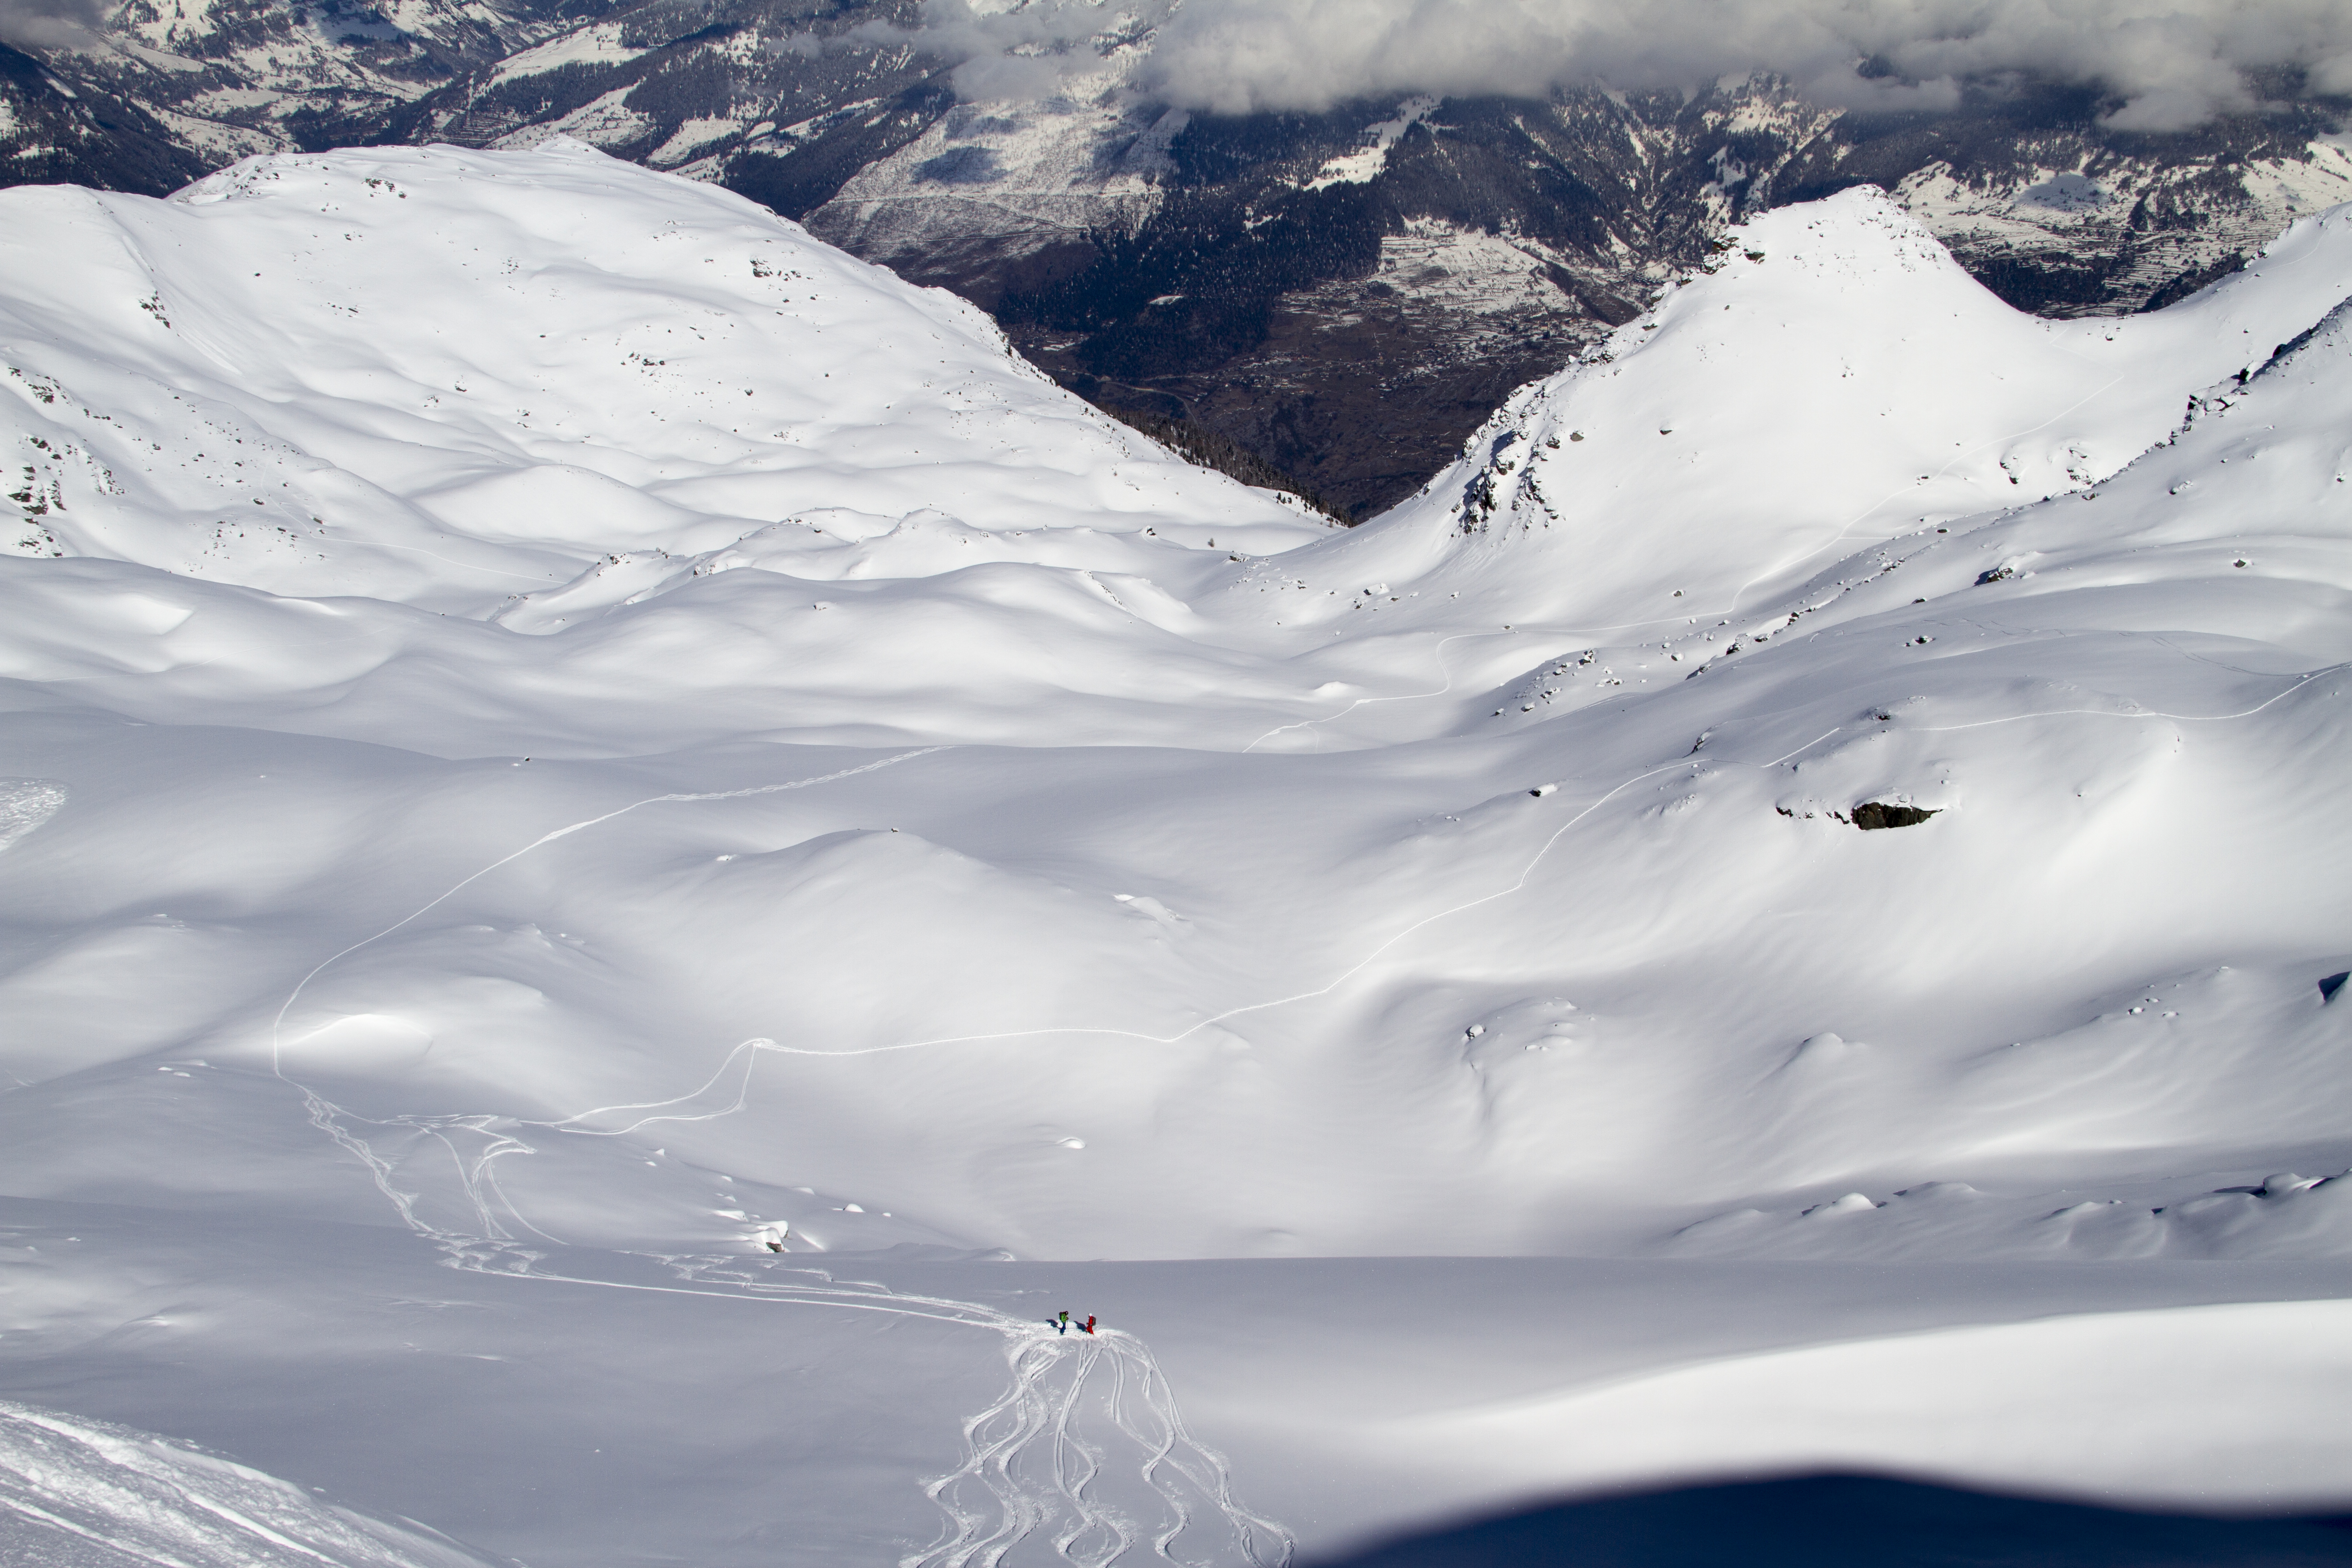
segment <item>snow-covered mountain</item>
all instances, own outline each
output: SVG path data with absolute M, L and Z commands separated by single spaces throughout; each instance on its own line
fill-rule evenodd
M 1242 441 L 1364 517 L 1391 505 L 1434 469 L 1510 387 L 1554 370 L 1644 308 L 1664 281 L 1704 258 L 1727 222 L 1867 183 L 1879 185 L 2012 305 L 2056 317 L 2121 314 L 2179 299 L 2241 264 L 2295 218 L 2352 197 L 2352 151 L 2325 114 L 2275 116 L 2156 139 L 2105 132 L 2090 104 L 1984 93 L 1948 115 L 1887 121 L 1825 108 L 1759 75 L 1686 94 L 1565 90 L 1542 102 L 1410 97 L 1316 114 L 1191 119 L 1112 83 L 1050 103 L 971 103 L 943 112 L 919 135 L 865 164 L 818 205 L 789 176 L 824 152 L 750 144 L 713 174 L 807 220 L 817 233 L 919 280 L 953 287 L 996 310 L 1025 353 L 1097 401 L 1189 417 Z M 1139 47 L 1111 51 L 1104 75 L 1142 63 Z
M 2059 317 L 2123 313 L 2180 298 L 2242 263 L 2295 218 L 2352 196 L 2342 100 L 2268 83 L 2263 110 L 2177 132 L 2118 128 L 2095 91 L 2009 74 L 1968 84 L 1955 107 L 1894 115 L 1821 101 L 1762 72 L 1696 81 L 1691 92 L 1572 88 L 1538 100 L 1399 94 L 1302 113 L 1199 114 L 1160 100 L 1154 68 L 1161 7 L 1107 8 L 1092 36 L 1033 40 L 1055 61 L 1053 91 L 998 89 L 960 69 L 955 31 L 922 26 L 958 9 L 884 0 L 738 0 L 268 8 L 135 0 L 100 26 L 26 54 L 0 51 L 0 181 L 65 181 L 158 195 L 245 153 L 378 142 L 522 148 L 557 133 L 748 195 L 865 258 L 991 309 L 1034 363 L 1104 406 L 1191 424 L 1235 443 L 1352 520 L 1383 510 L 1422 484 L 1516 385 L 1553 372 L 1627 320 L 1739 217 L 1867 183 L 1882 186 L 2012 305 Z M 1057 35 L 1074 8 L 994 5 Z
M 2352 1148 L 2346 1135 L 2346 594 L 2352 589 L 2352 207 L 2304 218 L 2241 272 L 2155 314 L 2058 321 L 2017 313 L 1875 192 L 1771 210 L 1567 370 L 1519 391 L 1421 494 L 1351 531 L 1171 456 L 1030 371 L 976 308 L 852 259 L 743 198 L 552 140 L 531 152 L 395 149 L 250 160 L 164 200 L 52 188 L 0 194 L 0 379 L 17 548 L 0 563 L 1 1066 L 0 1342 L 0 1538 L 55 1548 L 54 1496 L 99 1521 L 256 1500 L 330 1560 L 1020 1562 L 1278 1563 L 1409 1523 L 1563 1489 L 1832 1464 L 2182 1507 L 2341 1507 Z
M 18 395 L 44 426 L 26 448 L 22 552 L 114 557 L 204 579 L 296 593 L 345 592 L 468 609 L 520 598 L 542 606 L 550 588 L 632 549 L 685 559 L 796 514 L 865 504 L 880 521 L 944 505 L 984 535 L 1057 534 L 1079 519 L 1189 527 L 1212 494 L 1235 510 L 1234 542 L 1256 524 L 1295 530 L 1298 510 L 1271 496 L 1250 500 L 1100 415 L 1012 357 L 986 316 L 941 289 L 912 289 L 719 188 L 641 174 L 568 139 L 520 161 L 440 148 L 250 161 L 160 203 L 61 188 L 23 190 L 5 245 L 24 285 L 7 302 Z M 876 526 L 843 521 L 828 539 L 859 541 Z

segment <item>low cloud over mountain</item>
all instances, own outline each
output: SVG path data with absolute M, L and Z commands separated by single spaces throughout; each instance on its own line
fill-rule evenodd
M 0 0 L 0 44 L 41 47 L 66 46 L 99 24 L 100 11 L 93 0 Z
M 2027 75 L 2093 86 L 2116 100 L 2108 121 L 2118 130 L 2178 131 L 2288 96 L 2352 92 L 2352 10 L 2330 0 L 1198 0 L 1112 10 L 1083 0 L 1048 0 L 1003 10 L 964 0 L 929 0 L 919 37 L 926 47 L 964 57 L 957 83 L 969 98 L 1031 97 L 1054 90 L 1076 43 L 1158 30 L 1145 79 L 1171 103 L 1204 110 L 1320 110 L 1355 97 L 1419 90 L 1462 96 L 1532 94 L 1597 79 L 1625 89 L 1692 85 L 1751 69 L 1781 73 L 1822 101 L 1857 107 L 1933 109 L 1956 103 L 1961 81 Z

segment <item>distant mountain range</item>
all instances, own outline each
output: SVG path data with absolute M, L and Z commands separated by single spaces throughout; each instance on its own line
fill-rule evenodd
M 915 47 L 913 5 L 854 0 L 659 0 L 607 7 L 593 0 L 409 0 L 373 8 L 341 0 L 287 11 L 248 0 L 133 0 L 105 29 L 0 50 L 0 179 L 160 193 L 256 151 L 384 142 L 528 145 L 562 131 L 619 156 L 737 189 L 864 258 L 990 308 L 1023 353 L 1066 385 L 1206 453 L 1235 454 L 1355 519 L 1393 503 L 1444 465 L 1514 387 L 1559 367 L 1641 310 L 1665 279 L 1707 259 L 1728 220 L 1864 183 L 1884 186 L 1996 294 L 2047 316 L 2122 313 L 2164 305 L 2232 270 L 2295 216 L 2352 197 L 2352 147 L 2341 102 L 2312 101 L 2167 136 L 2109 132 L 2085 89 L 1979 87 L 1952 113 L 1879 119 L 1821 106 L 1773 79 L 1729 79 L 1694 95 L 1567 90 L 1546 101 L 1421 98 L 1350 104 L 1326 113 L 1202 117 L 1164 108 L 1135 84 L 1149 30 L 1094 39 L 1097 59 L 1047 102 L 960 102 L 946 60 Z

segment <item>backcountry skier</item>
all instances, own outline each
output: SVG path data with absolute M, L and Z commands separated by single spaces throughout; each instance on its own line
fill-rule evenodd
M 1089 1335 L 1093 1335 L 1096 1331 L 1096 1316 L 1089 1313 L 1082 1326 L 1083 1331 Z
M 1071 1325 L 1070 1321 L 1071 1314 L 1066 1310 L 1062 1310 L 1051 1325 L 1055 1327 L 1057 1334 L 1066 1334 Z

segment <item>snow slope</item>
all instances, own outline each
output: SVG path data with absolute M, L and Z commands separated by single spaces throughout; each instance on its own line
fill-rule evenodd
M 0 1405 L 0 1540 L 15 1562 L 98 1568 L 163 1562 L 199 1568 L 312 1568 L 323 1561 L 358 1568 L 478 1568 L 479 1560 L 442 1542 L 318 1503 L 286 1482 L 169 1440 L 11 1404 Z
M 835 531 L 853 543 L 908 513 L 945 510 L 982 533 L 1098 523 L 1122 533 L 1220 515 L 1284 538 L 1290 514 L 1170 458 L 1009 359 L 992 322 L 943 290 L 910 290 L 740 197 L 651 175 L 561 138 L 513 157 L 443 148 L 247 161 L 160 203 L 70 189 L 16 192 L 9 231 L 8 378 L 35 516 L 19 536 L 19 552 L 114 557 L 199 579 L 299 595 L 350 594 L 477 615 L 519 593 L 543 594 L 617 553 L 705 554 L 797 514 L 845 506 L 871 520 Z
M 2352 1278 L 2344 776 L 2352 567 L 2352 208 L 2301 222 L 2245 273 L 2154 317 L 2053 324 L 2010 313 L 1872 194 L 1770 214 L 1592 359 L 1517 395 L 1423 497 L 1344 535 L 1103 423 L 1020 366 L 969 309 L 861 267 L 730 197 L 557 142 L 532 153 L 364 152 L 245 163 L 168 203 L 24 191 L 0 277 L 28 554 L 1 562 L 0 1006 L 10 1019 L 0 1184 L 23 1245 L 0 1343 L 16 1398 L 179 1436 L 531 1563 L 820 1561 L 1260 1563 L 1548 1489 L 1832 1462 L 2203 1507 L 2341 1506 L 2345 1363 L 2321 1351 Z M 2138 1436 L 2111 1455 L 2049 1413 L 2105 1407 Z M 1066 1306 L 1118 1332 L 1073 1340 L 1040 1325 Z M 1464 1300 L 1507 1304 L 1465 1335 Z
M 1960 517 L 2081 488 L 2114 472 L 2176 427 L 2189 395 L 2260 363 L 2343 298 L 2349 224 L 2341 210 L 2297 225 L 2245 271 L 2165 312 L 2111 320 L 2050 321 L 2009 310 L 1879 192 L 1865 188 L 1764 216 L 1733 232 L 1712 274 L 1686 280 L 1582 363 L 1519 392 L 1473 439 L 1463 458 L 1349 550 L 1360 574 L 1425 570 L 1442 558 L 1478 587 L 1508 573 L 1525 584 L 1502 601 L 1519 619 L 1589 625 L 1633 615 L 1659 626 L 1699 615 L 1747 616 L 1862 548 Z M 1464 555 L 1452 535 L 1545 535 Z M 1553 569 L 1530 573 L 1531 550 Z
M 247 718 L 332 704 L 335 728 L 415 745 L 421 710 L 442 713 L 435 751 L 623 750 L 773 731 L 778 687 L 809 687 L 783 727 L 816 738 L 1024 739 L 991 710 L 1054 692 L 1084 733 L 1120 721 L 1087 713 L 1093 682 L 999 628 L 1041 615 L 1062 621 L 1138 688 L 1223 656 L 1196 647 L 1189 614 L 1149 579 L 1208 571 L 1207 543 L 1275 550 L 1319 534 L 1296 504 L 1191 466 L 1057 389 L 1008 354 L 992 323 L 944 291 L 909 289 L 735 195 L 646 173 L 562 140 L 517 155 L 409 149 L 245 163 L 162 203 L 64 189 L 16 193 L 9 268 L 26 279 L 0 318 L 21 554 L 133 562 L 168 574 L 142 591 L 212 700 L 248 697 Z M 557 648 L 484 630 L 552 631 L 617 605 L 748 566 L 782 568 L 707 584 L 744 635 L 710 640 L 711 607 L 667 603 Z M 87 616 L 23 606 L 26 621 L 60 626 L 52 668 L 105 679 L 75 645 Z M 209 632 L 301 605 L 259 645 L 225 650 Z M 1047 569 L 967 573 L 943 597 L 903 584 L 984 564 Z M 477 689 L 418 702 L 420 667 Z M 1139 616 L 1166 632 L 1154 647 L 1104 635 Z M 915 688 L 916 714 L 871 702 L 874 688 Z M 704 646 L 688 671 L 661 663 L 681 635 Z M 528 691 L 556 697 L 529 720 L 513 710 Z M 681 677 L 708 702 L 678 711 Z

